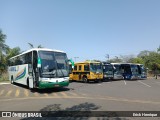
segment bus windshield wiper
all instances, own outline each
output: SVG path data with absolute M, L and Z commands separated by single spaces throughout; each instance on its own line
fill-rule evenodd
M 61 70 L 63 69 L 57 69 L 61 71 L 62 75 L 62 77 L 65 77 L 63 71 Z M 56 64 L 57 62 L 57 67 L 59 68 L 59 66 L 57 60 L 55 58 Z M 59 77 L 60 77 L 60 76 L 59 75 Z
M 41 74 L 46 75 L 51 75 L 49 74 L 55 75 L 55 73 L 51 72 L 44 72 Z

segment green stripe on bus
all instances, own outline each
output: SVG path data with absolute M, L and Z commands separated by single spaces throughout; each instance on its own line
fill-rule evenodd
M 45 82 L 41 81 L 40 83 L 39 81 L 39 87 L 40 89 L 49 88 L 61 87 L 68 86 L 69 85 L 69 81 L 57 82 Z

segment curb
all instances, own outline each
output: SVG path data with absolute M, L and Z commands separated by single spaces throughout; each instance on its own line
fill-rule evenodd
M 147 77 L 147 79 L 149 79 L 160 80 L 159 76 L 157 79 L 154 77 Z
M 9 83 L 4 82 L 6 83 L 3 82 L 0 82 L 0 85 L 11 84 L 8 82 Z

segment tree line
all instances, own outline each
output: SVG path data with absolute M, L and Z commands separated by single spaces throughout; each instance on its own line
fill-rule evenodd
M 145 50 L 140 52 L 136 57 L 132 55 L 122 56 L 122 55 L 119 57 L 117 57 L 106 61 L 108 62 L 115 63 L 113 62 L 118 63 L 116 62 L 122 63 L 120 62 L 129 63 L 137 63 L 142 64 L 151 72 L 149 73 L 156 74 L 160 74 L 160 46 L 159 46 L 156 51 L 151 51 Z
M 111 59 L 110 60 L 108 55 L 106 56 L 107 62 L 118 62 L 135 63 L 144 64 L 146 68 L 147 68 L 151 71 L 159 73 L 160 71 L 160 46 L 159 46 L 156 51 L 151 51 L 145 50 L 140 52 L 136 57 L 131 55 L 126 56 L 122 56 Z M 7 37 L 3 32 L 2 34 L 2 30 L 0 30 L 0 74 L 4 72 L 6 72 L 8 64 L 7 62 L 9 58 L 10 58 L 21 53 L 22 52 L 20 48 L 21 47 L 17 47 L 11 48 L 7 45 L 5 44 L 6 38 Z M 33 44 L 29 43 L 28 43 L 31 48 L 34 48 Z M 43 47 L 40 45 L 36 47 L 41 48 Z
M 1 29 L 0 30 L 0 75 L 4 72 L 8 71 L 7 70 L 8 63 L 8 59 L 23 52 L 24 51 L 21 51 L 20 47 L 18 47 L 10 48 L 7 44 L 6 46 L 6 42 L 5 44 L 7 36 L 3 33 Z M 31 47 L 29 48 L 36 48 L 32 45 L 34 44 L 29 43 L 27 44 Z M 42 48 L 42 46 L 40 45 L 38 45 L 37 48 Z

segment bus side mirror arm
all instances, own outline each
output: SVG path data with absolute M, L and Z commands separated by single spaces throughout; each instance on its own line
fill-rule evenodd
M 38 72 L 38 68 L 35 69 L 36 73 Z
M 33 69 L 32 71 L 32 65 L 30 64 L 28 64 L 28 73 L 32 73 Z

